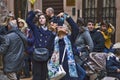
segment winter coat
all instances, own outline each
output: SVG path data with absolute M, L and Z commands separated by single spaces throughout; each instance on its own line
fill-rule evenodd
M 92 51 L 94 46 L 93 43 L 92 39 L 89 32 L 87 27 L 84 27 L 84 31 L 85 30 L 83 33 L 79 33 L 76 39 L 75 44 L 79 50 L 79 48 L 85 48 L 83 47 L 89 46 L 89 50 Z
M 67 21 L 71 27 L 71 33 L 72 31 L 71 35 L 68 35 L 69 40 L 70 39 L 72 47 L 73 53 L 74 54 L 80 54 L 78 53 L 77 52 L 74 45 L 75 41 L 76 38 L 79 32 L 77 24 L 75 23 L 71 17 L 65 20 L 67 20 Z M 69 70 L 68 65 L 68 60 L 67 53 L 66 53 L 64 58 L 63 67 L 67 74 L 61 79 L 59 80 L 82 80 L 82 77 L 83 79 L 85 75 L 83 70 L 83 73 L 79 72 L 81 71 L 79 67 L 76 65 L 77 72 L 79 77 L 72 77 L 69 75 L 69 71 L 68 68 Z M 58 43 L 59 41 L 58 45 L 59 43 L 59 50 L 60 52 L 59 51 L 60 57 L 60 64 L 62 59 L 65 46 L 65 44 L 64 39 L 59 39 Z
M 30 30 L 28 31 L 27 42 L 27 46 L 26 50 L 27 54 L 32 55 L 34 50 L 33 46 L 34 48 L 34 40 L 35 42 L 34 36 L 32 30 Z
M 103 51 L 105 47 L 104 43 L 105 45 L 105 40 L 103 36 L 99 30 L 98 32 L 96 28 L 95 30 L 91 31 L 90 30 L 90 34 L 92 38 L 94 45 L 93 52 L 103 52 Z
M 34 21 L 33 23 L 35 16 L 35 14 L 32 10 L 31 12 L 30 10 L 29 15 L 26 21 L 28 24 L 28 25 L 32 31 L 33 32 L 34 40 L 35 38 L 34 46 L 37 48 L 48 48 L 49 51 L 48 45 L 48 44 L 52 42 L 49 42 L 54 40 L 51 40 L 51 37 L 54 36 L 52 32 L 47 29 L 42 28 L 45 26 L 39 26 L 35 25 Z M 47 61 L 35 61 L 33 58 L 33 80 L 45 80 L 47 77 L 48 72 L 47 71 Z M 50 48 L 51 46 L 52 45 L 49 46 Z M 51 53 L 50 51 L 49 53 Z
M 82 58 L 80 59 L 79 56 L 75 56 L 76 61 L 78 64 L 82 65 L 84 61 L 88 56 L 90 51 L 91 52 L 93 50 L 93 47 L 94 47 L 93 41 L 88 30 L 89 32 L 87 27 L 83 27 L 84 31 L 81 33 L 78 34 L 77 38 L 76 38 L 75 44 L 79 52 L 81 52 L 81 56 L 80 57 Z M 89 48 L 86 47 L 88 46 Z M 81 59 L 83 59 L 81 60 Z
M 26 44 L 26 38 L 25 36 L 21 31 L 17 30 L 10 30 L 12 31 L 8 31 L 10 32 L 8 33 L 4 36 L 0 36 L 1 40 L 0 38 L 1 45 L 0 43 L 0 55 L 4 56 L 3 57 L 3 64 L 4 72 L 16 72 L 20 70 L 24 65 L 24 52 Z
M 35 39 L 35 47 L 43 47 L 41 48 L 45 47 L 43 48 L 47 47 L 47 43 L 48 44 L 51 37 L 52 35 L 53 37 L 53 33 L 51 31 L 47 30 L 43 30 L 43 28 L 41 27 L 36 26 L 33 22 L 34 16 L 35 18 L 35 14 L 32 10 L 29 14 L 31 16 L 28 17 L 26 21 L 28 24 L 30 28 L 33 32 Z

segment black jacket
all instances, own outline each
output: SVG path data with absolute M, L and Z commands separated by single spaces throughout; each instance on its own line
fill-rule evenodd
M 93 52 L 103 52 L 103 51 L 105 47 L 105 40 L 103 36 L 100 31 L 97 31 L 96 29 L 92 31 L 90 31 L 90 34 L 92 38 L 94 45 Z

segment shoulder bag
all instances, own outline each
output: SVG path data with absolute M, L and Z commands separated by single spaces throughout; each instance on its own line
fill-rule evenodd
M 47 48 L 34 48 L 33 57 L 34 60 L 39 61 L 47 61 L 49 57 L 49 52 Z

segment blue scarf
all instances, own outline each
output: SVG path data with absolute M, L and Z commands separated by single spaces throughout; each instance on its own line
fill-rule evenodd
M 71 43 L 67 36 L 64 36 L 64 40 L 66 48 L 67 56 L 68 60 L 69 74 L 71 77 L 78 77 L 76 66 L 73 54 Z M 57 35 L 54 42 L 55 47 L 54 45 L 54 51 L 58 53 L 59 53 L 59 43 L 58 45 L 59 37 Z

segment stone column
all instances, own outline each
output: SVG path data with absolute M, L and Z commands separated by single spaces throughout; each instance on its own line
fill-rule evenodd
M 116 42 L 120 42 L 120 3 L 119 5 L 120 1 L 120 0 L 116 0 L 116 9 L 117 7 L 116 14 L 116 29 L 115 33 L 116 31 L 115 35 L 116 34 L 115 36 L 116 40 L 115 38 Z

